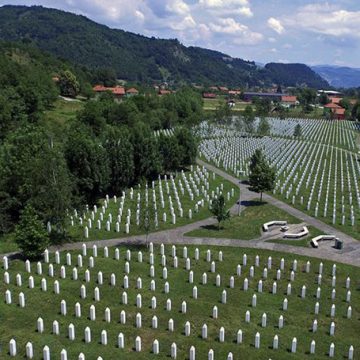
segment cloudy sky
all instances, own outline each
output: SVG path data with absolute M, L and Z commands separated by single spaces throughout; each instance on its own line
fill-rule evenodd
M 114 28 L 118 28 L 150 36 L 165 38 L 178 38 L 184 45 L 194 45 L 219 50 L 233 56 L 265 63 L 270 61 L 283 62 L 301 62 L 309 64 L 323 64 L 346 65 L 360 68 L 360 0 L 350 0 L 323 1 L 319 0 L 4 0 L 0 0 L 0 5 L 8 4 L 39 5 L 61 9 L 84 15 L 91 19 Z

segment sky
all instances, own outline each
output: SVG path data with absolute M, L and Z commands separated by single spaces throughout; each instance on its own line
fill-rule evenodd
M 84 15 L 95 21 L 111 27 L 160 38 L 178 38 L 185 46 L 200 46 L 220 51 L 232 56 L 263 63 L 274 62 L 298 62 L 310 65 L 325 64 L 344 66 L 360 67 L 360 0 L 350 0 L 323 1 L 319 0 L 55 0 L 0 0 L 0 5 L 41 5 Z

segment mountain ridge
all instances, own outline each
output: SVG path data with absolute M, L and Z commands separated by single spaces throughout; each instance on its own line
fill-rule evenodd
M 329 82 L 329 84 L 335 87 L 340 88 L 347 88 L 360 87 L 360 68 L 354 68 L 345 66 L 323 65 L 318 65 L 314 66 L 311 66 L 311 69 L 317 73 Z
M 294 71 L 289 73 L 288 64 L 277 64 L 276 74 L 270 68 L 259 68 L 254 62 L 232 57 L 219 51 L 191 46 L 187 47 L 183 45 L 176 39 L 165 40 L 132 33 L 119 29 L 112 29 L 105 25 L 99 24 L 81 15 L 77 15 L 59 10 L 36 6 L 27 7 L 6 5 L 0 8 L 0 40 L 32 42 L 41 49 L 79 65 L 83 65 L 91 69 L 106 68 L 113 68 L 118 78 L 130 81 L 151 83 L 164 81 L 177 84 L 188 83 L 197 83 L 207 85 L 219 84 L 236 87 L 266 87 L 274 84 L 288 86 L 295 86 L 302 85 L 314 87 L 328 87 L 328 83 L 309 68 L 304 72 Z

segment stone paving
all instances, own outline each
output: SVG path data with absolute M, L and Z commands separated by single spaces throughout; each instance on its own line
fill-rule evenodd
M 324 232 L 324 234 L 332 234 L 344 241 L 344 246 L 343 250 L 337 250 L 332 247 L 330 243 L 321 243 L 318 249 L 294 246 L 285 244 L 267 242 L 267 240 L 274 239 L 279 239 L 281 234 L 279 230 L 273 230 L 268 233 L 264 233 L 258 238 L 251 240 L 225 239 L 219 238 L 191 237 L 185 236 L 185 234 L 200 227 L 215 224 L 217 220 L 210 218 L 173 229 L 153 233 L 148 235 L 148 242 L 170 244 L 204 245 L 241 247 L 246 248 L 256 248 L 277 251 L 292 253 L 305 256 L 325 259 L 353 265 L 360 266 L 360 242 L 348 235 L 306 214 L 267 194 L 263 194 L 263 200 L 302 220 L 303 224 L 297 225 L 310 225 Z M 243 211 L 248 203 L 259 195 L 249 190 L 247 185 L 239 182 L 236 178 L 198 159 L 198 165 L 204 165 L 210 170 L 214 172 L 240 187 L 241 194 L 240 201 L 231 208 L 231 213 L 236 216 L 240 211 Z M 99 247 L 125 245 L 141 246 L 145 244 L 146 240 L 145 235 L 139 236 L 134 236 L 104 240 L 99 240 L 87 242 L 88 247 L 95 244 Z M 71 250 L 80 249 L 82 244 L 80 242 L 65 244 L 61 246 L 53 246 L 49 251 L 62 250 Z

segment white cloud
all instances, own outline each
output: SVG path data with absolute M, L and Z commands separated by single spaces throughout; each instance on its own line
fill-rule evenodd
M 139 20 L 143 21 L 145 20 L 145 16 L 141 11 L 137 10 L 135 11 L 135 15 Z
M 337 37 L 360 37 L 360 11 L 349 11 L 338 7 L 338 6 L 326 3 L 324 4 L 312 4 L 299 8 L 296 14 L 288 17 L 284 20 L 287 25 L 295 28 L 295 27 L 307 30 L 319 34 Z
M 248 28 L 244 25 L 237 22 L 232 18 L 221 18 L 217 20 L 217 23 L 210 23 L 209 25 L 211 30 L 218 33 L 232 34 L 241 33 L 245 32 Z
M 168 11 L 175 14 L 184 15 L 189 14 L 190 10 L 189 6 L 183 1 L 181 0 L 172 0 L 167 3 L 165 7 L 167 11 Z
M 199 4 L 207 8 L 221 8 L 239 6 L 247 6 L 248 4 L 248 0 L 199 0 Z
M 196 27 L 196 23 L 192 16 L 191 15 L 187 15 L 181 22 L 177 21 L 173 23 L 171 23 L 171 27 L 173 30 L 182 31 L 189 29 L 191 29 Z
M 220 18 L 215 22 L 211 22 L 209 25 L 210 30 L 218 34 L 224 34 L 235 37 L 232 42 L 238 45 L 253 45 L 257 44 L 263 40 L 263 35 L 259 33 L 251 31 L 247 26 L 242 24 L 238 22 L 232 18 Z
M 272 17 L 268 19 L 267 24 L 270 28 L 279 34 L 281 34 L 283 33 L 285 29 L 283 25 L 281 24 L 280 20 L 276 19 Z

